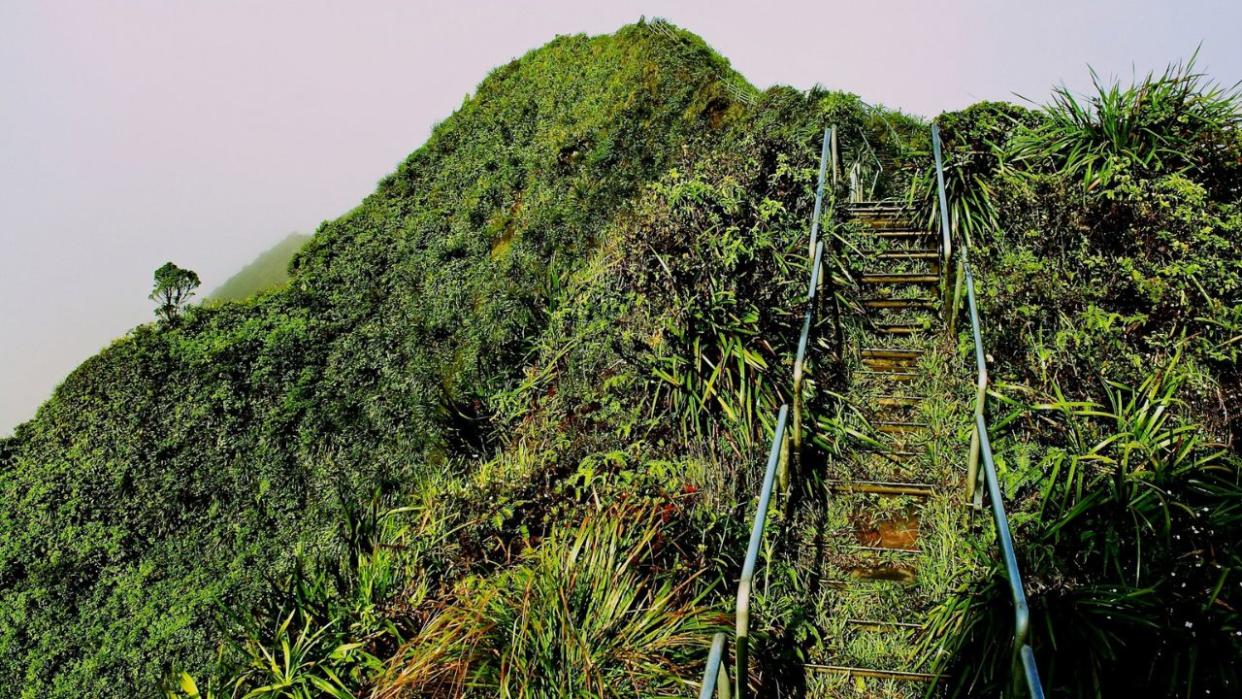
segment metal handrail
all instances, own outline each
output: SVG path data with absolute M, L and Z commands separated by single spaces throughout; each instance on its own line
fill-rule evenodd
M 951 231 L 949 223 L 946 192 L 943 173 L 943 165 L 941 143 L 938 125 L 932 123 L 931 131 L 939 207 L 939 214 L 942 236 L 942 251 L 941 260 L 947 281 L 953 251 Z M 947 315 L 951 307 L 948 301 L 948 286 L 946 282 L 942 288 L 943 308 Z
M 724 671 L 725 636 L 722 631 L 714 637 L 699 695 L 700 699 L 709 699 L 714 692 L 722 699 L 729 699 L 735 687 L 737 699 L 745 699 L 748 691 L 750 605 L 756 569 L 774 488 L 778 479 L 781 493 L 788 489 L 788 464 L 786 448 L 786 428 L 791 410 L 787 403 L 781 406 L 770 448 L 747 551 L 738 585 L 735 627 L 735 669 L 732 688 L 728 676 Z M 793 371 L 793 438 L 795 454 L 801 448 L 801 398 L 804 369 L 821 284 L 824 244 L 819 238 L 819 228 L 830 153 L 835 177 L 836 165 L 835 128 L 824 129 L 823 142 L 810 240 L 812 262 L 802 329 L 799 337 Z
M 1034 699 L 1043 699 L 1044 694 L 1032 647 L 1028 643 L 1030 628 L 1029 610 L 1018 566 L 1008 520 L 999 486 L 985 418 L 985 401 L 988 382 L 988 370 L 983 345 L 973 276 L 969 261 L 967 244 L 964 240 L 960 246 L 960 267 L 965 283 L 977 371 L 977 389 L 975 411 L 975 422 L 969 456 L 968 477 L 968 498 L 981 505 L 982 491 L 977 489 L 978 465 L 982 462 L 993 516 L 998 535 L 1014 606 L 1015 624 L 1012 661 L 1015 669 L 1021 664 L 1028 695 Z M 939 129 L 932 124 L 932 138 L 937 180 L 940 218 L 945 249 L 942 258 L 947 274 L 951 248 L 951 234 L 948 220 Z M 1015 690 L 1020 686 L 1019 677 L 1015 672 L 1014 679 Z
M 712 699 L 712 695 L 719 689 L 719 699 L 731 699 L 730 683 L 724 661 L 724 654 L 727 642 L 726 634 L 722 631 L 715 634 L 701 685 L 699 699 Z
M 745 560 L 738 586 L 735 637 L 735 678 L 738 699 L 745 699 L 747 693 L 748 677 L 747 667 L 748 657 L 750 606 L 754 575 L 763 536 L 777 468 L 782 452 L 785 428 L 789 410 L 786 404 L 781 406 L 775 433 L 769 452 L 768 461 Z
M 1013 663 L 1015 667 L 1021 662 L 1029 696 L 1033 699 L 1043 699 L 1044 695 L 1038 670 L 1035 664 L 1033 650 L 1028 642 L 1030 627 L 1029 609 L 1022 583 L 1008 521 L 999 487 L 985 420 L 982 415 L 976 415 L 976 427 L 979 433 L 985 471 L 993 515 L 1000 541 L 1014 607 L 1015 627 L 1013 646 Z M 1018 685 L 1016 677 L 1014 684 Z

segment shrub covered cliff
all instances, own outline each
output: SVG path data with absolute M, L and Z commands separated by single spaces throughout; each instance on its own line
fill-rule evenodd
M 323 224 L 292 261 L 287 285 L 241 301 L 193 307 L 177 318 L 139 327 L 78 368 L 29 422 L 0 444 L 0 662 L 0 697 L 87 696 L 676 696 L 691 694 L 713 630 L 723 629 L 774 411 L 785 396 L 807 272 L 806 246 L 822 127 L 837 125 L 845 162 L 884 161 L 878 192 L 929 203 L 927 124 L 838 92 L 754 89 L 698 38 L 664 23 L 639 22 L 607 37 L 563 36 L 497 70 L 354 210 Z M 988 345 L 995 356 L 994 437 L 1036 610 L 1036 649 L 1054 692 L 1072 696 L 1144 685 L 1236 688 L 1239 552 L 1238 473 L 1240 146 L 1237 99 L 1197 83 L 1177 94 L 1148 92 L 1075 121 L 1062 112 L 989 104 L 941 116 L 955 228 L 971 240 Z M 1009 613 L 999 584 L 946 601 L 932 652 L 947 648 L 948 687 L 970 696 L 1005 683 Z M 816 634 L 804 601 L 776 575 L 757 634 L 763 653 L 804 643 Z M 1122 110 L 1135 140 L 1101 120 Z M 1139 657 L 1149 675 L 1117 671 Z M 984 536 L 978 558 L 994 556 Z
M 300 633 L 322 646 L 345 636 L 367 640 L 344 653 L 342 674 L 368 675 L 438 609 L 501 569 L 543 564 L 526 560 L 599 517 L 600 502 L 621 509 L 611 516 L 658 523 L 663 553 L 637 574 L 656 592 L 671 578 L 715 577 L 720 536 L 736 536 L 743 518 L 731 490 L 750 484 L 748 473 L 787 359 L 793 282 L 805 269 L 801 253 L 822 124 L 830 117 L 862 130 L 872 113 L 853 97 L 775 89 L 760 95 L 696 37 L 669 27 L 639 24 L 605 37 L 565 36 L 494 71 L 448 120 L 357 208 L 322 226 L 294 259 L 288 286 L 243 302 L 192 308 L 172 322 L 141 326 L 80 366 L 3 448 L 0 465 L 0 660 L 5 696 L 128 696 L 152 693 L 170 672 L 206 677 L 218 666 L 242 673 L 256 647 Z M 705 634 L 694 633 L 663 649 L 666 684 L 688 652 L 697 657 Z M 696 629 L 720 622 L 699 600 L 702 590 L 675 583 L 676 605 L 694 605 Z M 714 519 L 679 527 L 693 509 Z M 698 396 L 684 391 L 694 381 L 716 385 Z M 707 498 L 723 507 L 692 508 Z

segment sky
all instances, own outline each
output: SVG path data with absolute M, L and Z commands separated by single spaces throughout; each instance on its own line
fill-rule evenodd
M 562 34 L 611 32 L 642 17 L 662 17 L 698 33 L 759 88 L 776 84 L 849 90 L 869 101 L 927 116 L 987 99 L 1044 101 L 1055 83 L 1080 91 L 1090 86 L 1088 68 L 1127 79 L 1189 56 L 1200 45 L 1199 67 L 1226 85 L 1242 79 L 1242 2 L 1212 0 L 889 2 L 583 2 L 579 0 L 450 3 L 284 0 L 243 1 L 221 0 L 0 0 L 0 436 L 28 418 L 76 365 L 137 325 L 152 320 L 152 271 L 167 260 L 196 270 L 209 291 L 292 230 L 306 232 L 352 208 L 454 111 L 490 70 Z

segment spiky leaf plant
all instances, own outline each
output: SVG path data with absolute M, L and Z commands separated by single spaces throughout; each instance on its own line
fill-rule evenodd
M 1015 139 L 1012 155 L 1016 166 L 1025 171 L 1055 170 L 1078 180 L 1087 192 L 1108 186 L 1121 171 L 1130 170 L 1143 174 L 1191 172 L 1217 181 L 1232 191 L 1236 186 L 1237 162 L 1229 162 L 1226 154 L 1215 145 L 1220 132 L 1235 132 L 1241 122 L 1239 84 L 1224 88 L 1196 69 L 1197 51 L 1189 60 L 1168 66 L 1161 74 L 1152 73 L 1125 87 L 1118 80 L 1106 81 L 1092 70 L 1093 93 L 1080 97 L 1064 86 L 1056 88 L 1042 123 L 1023 132 Z M 1232 177 L 1220 178 L 1231 170 Z
M 559 698 L 660 697 L 683 696 L 688 690 L 682 678 L 695 676 L 712 633 L 723 628 L 724 617 L 703 604 L 701 593 L 695 593 L 698 571 L 672 570 L 659 516 L 615 508 L 588 517 L 575 529 L 561 529 L 524 555 L 521 563 L 490 578 L 471 578 L 462 582 L 455 599 L 436 611 L 398 654 L 377 692 L 378 696 Z
M 1176 357 L 1136 387 L 1107 382 L 1108 405 L 1065 400 L 1062 393 L 1031 407 L 1030 417 L 1062 437 L 1033 461 L 1031 445 L 1007 442 L 1000 461 L 1002 485 L 1010 501 L 1025 501 L 1030 505 L 1013 519 L 1022 551 L 1021 564 L 1031 606 L 1035 643 L 1047 688 L 1073 696 L 1114 696 L 1121 692 L 1156 687 L 1166 696 L 1230 695 L 1242 687 L 1242 670 L 1235 661 L 1242 652 L 1242 628 L 1236 581 L 1242 574 L 1236 540 L 1242 529 L 1242 464 L 1183 417 L 1178 395 L 1188 374 Z M 995 692 L 1009 683 L 1013 617 L 1000 567 L 992 584 L 972 595 L 965 591 L 936 608 L 923 650 L 934 655 L 960 695 Z M 1114 672 L 1121 661 L 1136 670 L 1128 673 Z M 936 638 L 951 639 L 942 647 Z

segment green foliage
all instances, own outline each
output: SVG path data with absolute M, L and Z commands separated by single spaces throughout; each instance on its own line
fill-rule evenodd
M 1043 121 L 1041 115 L 1018 106 L 1001 102 L 982 102 L 961 111 L 943 114 L 936 121 L 941 131 L 946 199 L 951 230 L 968 245 L 998 227 L 999 215 L 993 200 L 993 181 L 1003 165 L 1004 150 L 1017 129 L 1035 126 Z M 922 165 L 912 179 L 910 189 L 910 200 L 921 208 L 930 230 L 939 230 L 940 223 L 937 184 L 931 154 L 925 151 L 920 153 Z
M 276 616 L 269 581 L 287 579 L 297 565 L 296 550 L 315 560 L 335 548 L 334 511 L 378 489 L 394 494 L 449 466 L 480 473 L 503 451 L 513 473 L 452 497 L 477 518 L 454 545 L 460 564 L 502 561 L 523 525 L 536 537 L 563 465 L 647 434 L 639 369 L 646 363 L 632 338 L 646 319 L 669 312 L 664 305 L 634 313 L 636 298 L 613 293 L 616 275 L 605 272 L 634 202 L 690 146 L 702 150 L 745 111 L 720 84 L 740 79 L 700 42 L 677 30 L 671 37 L 638 25 L 605 37 L 565 36 L 493 72 L 467 101 L 359 207 L 322 227 L 294 258 L 287 287 L 244 302 L 186 309 L 177 322 L 141 327 L 77 369 L 35 417 L 4 443 L 0 466 L 0 670 L 8 677 L 0 696 L 150 696 L 170 666 L 199 677 L 215 664 L 220 639 L 233 632 L 215 622 L 219 607 L 263 610 L 265 649 L 289 612 Z M 298 613 L 285 629 L 291 639 L 332 636 L 340 626 L 332 615 Z
M 244 300 L 263 292 L 276 289 L 284 285 L 289 279 L 288 269 L 290 261 L 302 246 L 309 240 L 310 236 L 297 233 L 291 233 L 271 248 L 265 251 L 209 294 L 208 299 L 219 301 L 237 301 Z
M 733 586 L 713 574 L 735 569 L 771 416 L 786 390 L 809 261 L 805 245 L 823 126 L 839 126 L 843 161 L 879 192 L 909 188 L 928 202 L 925 124 L 841 93 L 773 88 L 759 95 L 700 39 L 662 22 L 626 27 L 610 37 L 565 36 L 500 68 L 357 208 L 326 224 L 293 256 L 285 286 L 231 303 L 187 308 L 173 321 L 140 327 L 77 369 L 31 421 L 0 445 L 0 666 L 0 696 L 287 697 L 412 693 L 431 696 L 682 696 Z M 1241 430 L 1229 407 L 1242 397 L 1242 272 L 1237 99 L 1198 78 L 1189 64 L 1127 90 L 1109 86 L 1085 106 L 1061 98 L 1042 114 L 996 103 L 942 116 L 952 225 L 971 244 L 995 375 L 1039 405 L 997 420 L 1014 433 L 995 436 L 1037 614 L 1040 662 L 1058 690 L 1107 693 L 1130 682 L 1234 691 L 1238 521 L 1236 447 Z M 991 692 L 1005 672 L 1011 612 L 1001 584 L 947 601 L 935 639 L 956 650 L 950 671 L 967 693 Z M 755 629 L 764 642 L 809 644 L 821 637 L 800 597 L 808 588 L 791 568 L 759 598 L 783 628 Z M 844 452 L 854 447 L 844 413 L 812 415 L 816 442 Z M 161 299 L 170 321 L 196 280 L 183 271 Z M 848 254 L 828 263 L 838 290 L 852 273 Z M 1150 675 L 1118 673 L 1115 665 L 1138 654 Z
M 675 564 L 682 554 L 672 549 L 659 520 L 641 512 L 617 509 L 590 516 L 576 529 L 559 530 L 523 556 L 517 565 L 493 577 L 464 579 L 452 602 L 439 609 L 400 651 L 392 673 L 381 681 L 377 696 L 430 696 L 589 697 L 680 696 L 685 693 L 684 677 L 695 674 L 712 633 L 726 625 L 723 616 L 704 606 L 693 591 L 697 571 L 688 571 Z
M 1047 118 L 1036 127 L 1020 133 L 1013 144 L 1013 156 L 1024 170 L 1053 170 L 1078 182 L 1088 191 L 1107 186 L 1124 170 L 1146 178 L 1160 174 L 1185 174 L 1210 180 L 1227 196 L 1239 194 L 1238 165 L 1220 145 L 1220 135 L 1235 136 L 1241 120 L 1242 94 L 1235 87 L 1224 89 L 1195 70 L 1195 55 L 1186 62 L 1169 66 L 1160 76 L 1153 73 L 1124 88 L 1118 80 L 1106 84 L 1092 71 L 1094 93 L 1081 100 L 1065 87 L 1054 89 L 1052 102 L 1043 110 Z
M 181 268 L 171 262 L 167 262 L 154 272 L 154 286 L 149 298 L 157 303 L 155 314 L 161 319 L 170 322 L 177 316 L 183 306 L 193 295 L 200 283 L 198 275 L 191 270 Z
M 1237 550 L 1238 533 L 1242 530 L 1242 460 L 1208 439 L 1201 427 L 1187 420 L 1179 394 L 1191 374 L 1176 358 L 1134 387 L 1106 382 L 1107 404 L 1068 400 L 1059 388 L 1050 400 L 1028 406 L 1026 436 L 1039 442 L 1007 443 L 1000 465 L 1003 489 L 1011 502 L 1026 503 L 1011 519 L 1023 551 L 1021 566 L 1031 600 L 1037 647 L 1047 688 L 1073 696 L 1110 696 L 1120 691 L 1156 687 L 1169 696 L 1229 695 L 1242 686 L 1235 660 L 1242 651 L 1236 585 L 1227 584 L 1242 574 L 1242 553 Z M 998 569 L 995 582 L 974 598 L 952 598 L 936 612 L 934 623 L 945 632 L 959 627 L 954 654 L 982 659 L 954 682 L 970 695 L 1007 683 L 1012 616 Z M 1136 663 L 1131 673 L 1117 674 L 1116 662 Z
M 1242 299 L 1242 256 L 1231 242 L 1239 235 L 1237 170 L 1239 102 L 1234 90 L 1221 90 L 1193 72 L 1193 60 L 1127 88 L 1102 84 L 1085 104 L 1059 90 L 1050 106 L 1036 115 L 1013 107 L 985 105 L 939 118 L 945 138 L 950 205 L 956 231 L 969 240 L 996 394 L 990 397 L 1010 412 L 991 416 L 1001 475 L 1030 602 L 1038 663 L 1051 694 L 1092 697 L 1157 692 L 1176 697 L 1237 693 L 1238 620 L 1232 586 L 1241 560 L 1234 544 L 1242 533 L 1237 507 L 1242 471 L 1236 446 L 1241 427 L 1230 406 L 1239 394 L 1239 303 Z M 1009 684 L 1012 616 L 1007 587 L 999 577 L 982 589 L 965 589 L 937 610 L 923 650 L 936 653 L 960 695 L 994 694 Z M 984 541 L 978 556 L 990 560 L 994 542 Z

